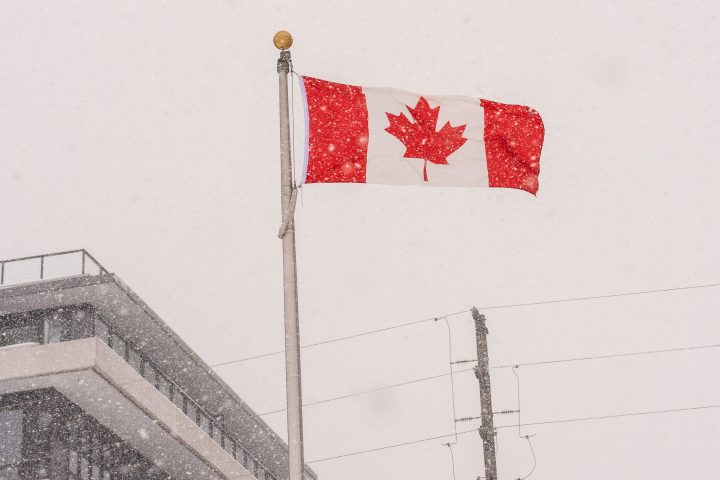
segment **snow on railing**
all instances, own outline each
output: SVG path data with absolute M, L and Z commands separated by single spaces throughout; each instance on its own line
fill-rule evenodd
M 0 287 L 5 286 L 80 275 L 100 275 L 109 273 L 97 260 L 84 249 L 81 249 L 6 260 L 0 260 Z

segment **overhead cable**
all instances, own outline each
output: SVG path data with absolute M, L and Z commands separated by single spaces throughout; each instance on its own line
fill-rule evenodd
M 539 305 L 583 301 L 629 296 L 652 294 L 715 287 L 719 287 L 720 283 L 695 285 L 653 290 L 637 291 L 593 296 L 579 297 L 512 304 L 507 304 L 478 307 L 478 310 L 487 310 L 512 308 Z M 471 310 L 468 309 L 452 313 L 399 324 L 383 328 L 371 330 L 350 335 L 308 344 L 300 347 L 302 349 L 315 347 L 323 345 L 396 329 L 411 326 L 436 320 L 440 318 L 453 316 L 469 312 Z M 266 353 L 218 363 L 209 365 L 214 368 L 272 356 L 284 354 L 284 349 Z
M 705 349 L 720 348 L 720 344 L 712 344 L 710 345 L 694 346 L 657 350 L 633 352 L 585 357 L 570 358 L 533 362 L 491 366 L 490 369 L 504 369 L 525 366 L 546 365 L 560 363 L 584 361 L 657 354 L 698 350 Z M 402 382 L 382 386 L 370 389 L 328 398 L 302 404 L 305 407 L 350 398 L 367 394 L 383 390 L 390 389 L 450 376 L 447 372 L 430 376 L 422 377 Z M 261 416 L 269 415 L 283 412 L 287 409 L 278 409 L 258 414 Z M 453 374 L 465 373 L 474 371 L 474 368 L 454 370 Z M 516 413 L 516 410 L 508 411 L 494 412 L 495 414 Z M 457 419 L 464 421 L 467 419 Z
M 551 300 L 512 304 L 496 305 L 492 306 L 478 307 L 478 310 L 486 310 L 510 308 L 541 305 L 572 302 L 604 299 L 629 296 L 652 294 L 706 288 L 719 287 L 720 283 L 706 284 L 651 290 L 637 291 L 593 296 L 579 297 Z
M 720 404 L 715 404 L 711 405 L 699 406 L 681 408 L 649 411 L 635 412 L 620 414 L 578 418 L 560 419 L 525 423 L 520 426 L 529 426 L 555 424 L 573 422 L 580 422 L 637 416 L 673 413 L 702 410 L 707 409 L 720 408 Z M 360 451 L 350 452 L 329 457 L 312 460 L 307 462 L 308 464 L 324 462 L 352 456 L 360 455 L 394 448 L 406 446 L 441 439 L 454 436 L 453 432 L 447 434 L 424 438 L 406 442 L 388 445 Z M 471 433 L 477 433 L 478 429 L 473 429 L 458 432 L 458 436 Z M 517 424 L 512 425 L 498 426 L 495 429 L 517 428 Z

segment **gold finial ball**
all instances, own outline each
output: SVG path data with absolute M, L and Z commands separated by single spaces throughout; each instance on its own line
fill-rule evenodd
M 288 32 L 283 30 L 276 33 L 273 38 L 273 42 L 276 48 L 280 50 L 287 50 L 292 46 L 293 40 L 292 35 Z

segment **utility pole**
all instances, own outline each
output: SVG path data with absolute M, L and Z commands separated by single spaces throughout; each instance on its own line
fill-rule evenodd
M 475 370 L 475 374 L 479 382 L 481 413 L 481 425 L 479 429 L 479 433 L 483 442 L 483 446 L 485 470 L 485 480 L 497 480 L 496 454 L 495 443 L 495 432 L 493 424 L 493 411 L 492 406 L 487 339 L 488 331 L 486 325 L 486 320 L 484 315 L 480 314 L 476 307 L 472 307 L 472 315 L 474 320 L 476 332 L 476 341 L 478 364 Z
M 292 37 L 287 31 L 279 31 L 273 38 L 274 44 L 280 51 L 280 56 L 277 62 L 277 72 L 279 77 L 281 188 L 281 201 L 283 222 L 278 235 L 282 240 L 283 263 L 284 300 L 286 384 L 288 443 L 288 474 L 290 480 L 302 480 L 304 466 L 300 350 L 299 341 L 299 325 L 295 236 L 294 212 L 297 190 L 294 183 L 290 154 L 291 150 L 290 139 L 288 97 L 288 76 L 291 70 L 291 55 L 289 49 L 292 44 Z

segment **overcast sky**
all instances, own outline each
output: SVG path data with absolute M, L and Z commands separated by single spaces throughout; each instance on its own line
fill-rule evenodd
M 298 72 L 344 83 L 396 87 L 417 92 L 471 96 L 532 106 L 542 114 L 546 129 L 538 197 L 517 190 L 428 188 L 357 185 L 309 185 L 298 201 L 297 232 L 302 343 L 311 343 L 479 307 L 720 283 L 719 235 L 720 63 L 717 2 L 464 1 L 264 2 L 234 1 L 1 1 L 0 10 L 0 258 L 9 258 L 84 247 L 127 283 L 210 364 L 283 349 L 280 223 L 276 52 L 270 39 L 282 27 L 294 34 L 293 60 Z M 499 365 L 720 343 L 720 289 L 701 289 L 484 311 L 488 318 L 491 364 Z M 568 479 L 713 478 L 719 470 L 720 408 L 527 427 L 538 461 L 532 480 Z M 523 423 L 720 404 L 719 348 L 672 353 L 520 367 Z M 310 461 L 453 432 L 449 377 L 306 407 L 306 460 Z M 302 359 L 306 403 L 448 372 L 448 340 L 445 322 L 429 322 L 304 350 Z M 311 464 L 323 479 L 452 479 L 448 438 Z M 276 356 L 218 367 L 217 371 L 260 413 L 285 407 L 283 359 Z M 533 463 L 528 443 L 510 428 L 498 430 L 500 479 L 525 477 Z M 461 436 L 453 449 L 458 480 L 483 475 L 481 442 L 473 432 Z M 474 357 L 474 336 L 470 314 L 450 316 L 454 360 Z M 479 416 L 478 389 L 471 373 L 455 376 L 457 416 Z M 508 368 L 492 370 L 495 410 L 517 409 L 515 377 Z M 285 418 L 281 412 L 263 417 L 284 436 Z M 296 129 L 303 130 L 300 100 L 296 89 Z M 495 424 L 517 423 L 517 416 L 502 415 Z M 463 422 L 457 428 L 471 430 L 477 423 Z

